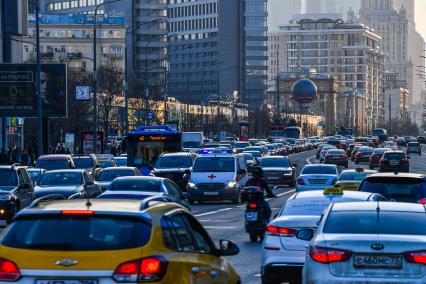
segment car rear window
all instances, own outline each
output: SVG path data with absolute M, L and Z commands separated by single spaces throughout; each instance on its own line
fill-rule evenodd
M 135 172 L 132 170 L 107 170 L 101 172 L 98 179 L 100 181 L 111 181 L 118 177 L 131 176 L 135 176 Z
M 124 179 L 122 180 L 116 180 L 111 183 L 109 190 L 116 191 L 141 191 L 160 192 L 161 190 L 161 183 L 159 180 L 145 179 Z
M 52 160 L 45 159 L 41 160 L 38 160 L 35 167 L 38 168 L 45 169 L 50 171 L 51 170 L 68 169 L 69 167 L 68 161 L 66 160 Z
M 75 168 L 82 169 L 84 169 L 93 168 L 94 164 L 93 159 L 89 157 L 87 158 L 82 157 L 80 158 L 74 158 L 74 162 Z
M 383 212 L 377 213 L 377 211 L 340 211 L 338 212 L 331 212 L 326 221 L 323 231 L 324 233 L 337 234 L 382 234 L 405 235 L 426 235 L 426 226 L 418 225 L 426 222 L 426 213 L 404 212 Z M 405 224 L 402 227 L 401 224 Z
M 337 173 L 337 171 L 335 167 L 327 166 L 308 166 L 310 167 L 306 167 L 303 169 L 301 174 L 305 175 L 308 174 L 325 174 L 336 175 Z
M 412 142 L 408 143 L 408 146 L 414 147 L 418 147 L 419 145 L 419 143 L 417 142 Z
M 409 199 L 406 201 L 417 201 L 426 198 L 426 181 L 421 179 L 409 178 L 390 178 L 377 177 L 365 180 L 360 187 L 359 191 L 378 193 L 390 200 L 395 199 Z
M 369 175 L 369 173 L 363 172 L 359 173 L 359 172 L 345 172 L 341 174 L 339 178 L 340 181 L 362 181 L 365 177 Z
M 345 155 L 345 151 L 343 150 L 329 150 L 327 153 L 327 154 L 332 155 Z
M 73 251 L 115 250 L 135 248 L 144 246 L 149 241 L 151 233 L 151 225 L 146 221 L 140 218 L 134 218 L 119 216 L 98 216 L 94 215 L 86 216 L 62 215 L 45 215 L 34 217 L 22 217 L 11 224 L 4 236 L 1 244 L 8 247 L 23 249 L 46 250 Z
M 385 153 L 383 157 L 384 159 L 391 160 L 403 160 L 404 158 L 404 154 L 402 153 Z

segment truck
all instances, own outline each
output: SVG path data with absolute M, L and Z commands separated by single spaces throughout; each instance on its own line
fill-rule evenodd
M 182 135 L 182 144 L 184 151 L 191 151 L 196 150 L 203 147 L 203 141 L 204 137 L 203 132 L 183 132 Z

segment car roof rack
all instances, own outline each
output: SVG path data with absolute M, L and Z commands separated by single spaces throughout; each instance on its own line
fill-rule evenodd
M 27 208 L 33 208 L 37 207 L 40 203 L 45 202 L 59 200 L 67 200 L 67 199 L 64 195 L 58 194 L 51 194 L 39 198 L 33 201 Z
M 169 197 L 163 196 L 153 196 L 151 197 L 145 198 L 142 202 L 141 207 L 140 205 L 140 210 L 144 210 L 150 207 L 150 203 L 153 202 L 173 202 Z

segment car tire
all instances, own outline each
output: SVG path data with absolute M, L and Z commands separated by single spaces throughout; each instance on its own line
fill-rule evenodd
M 255 243 L 256 241 L 257 243 L 258 237 L 258 233 L 256 232 L 251 232 L 253 233 L 249 233 L 249 235 L 250 241 Z
M 283 283 L 281 282 L 277 281 L 279 282 L 272 280 L 274 279 L 267 278 L 262 276 L 261 281 L 262 284 L 270 284 Z

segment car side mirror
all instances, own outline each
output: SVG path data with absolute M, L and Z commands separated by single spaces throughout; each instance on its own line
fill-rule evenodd
M 234 243 L 231 241 L 222 239 L 219 243 L 219 251 L 221 256 L 228 256 L 237 255 L 240 251 L 239 247 Z
M 292 164 L 293 167 L 297 168 L 299 166 L 296 164 Z
M 191 170 L 189 169 L 185 169 L 184 173 L 187 175 L 190 175 L 191 174 Z
M 314 233 L 312 229 L 302 229 L 298 231 L 296 235 L 296 238 L 301 240 L 310 241 L 313 237 Z

